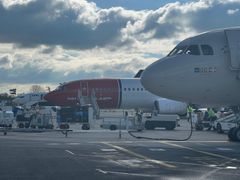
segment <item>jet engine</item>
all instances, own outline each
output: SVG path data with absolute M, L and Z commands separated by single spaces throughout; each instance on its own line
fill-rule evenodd
M 159 114 L 172 114 L 185 115 L 187 111 L 187 104 L 182 102 L 166 99 L 162 98 L 162 99 L 157 100 L 154 102 L 155 106 L 155 107 L 158 111 Z

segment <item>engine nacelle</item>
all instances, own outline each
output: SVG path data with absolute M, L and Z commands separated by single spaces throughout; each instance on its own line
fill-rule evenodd
M 163 99 L 156 100 L 154 103 L 155 103 L 155 106 L 158 111 L 158 113 L 163 114 L 174 114 L 183 115 L 187 113 L 187 104 L 179 101 L 177 101 L 166 99 L 163 98 Z

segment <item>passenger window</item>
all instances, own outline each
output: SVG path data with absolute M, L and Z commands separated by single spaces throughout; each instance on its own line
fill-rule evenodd
M 200 55 L 200 51 L 198 47 L 198 45 L 190 45 L 185 52 L 185 54 L 190 55 Z
M 125 91 L 128 89 L 124 88 L 124 92 Z
M 128 88 L 128 91 L 131 91 L 131 88 Z
M 213 51 L 212 47 L 208 45 L 201 45 L 201 50 L 202 48 L 203 55 L 213 55 L 214 54 Z

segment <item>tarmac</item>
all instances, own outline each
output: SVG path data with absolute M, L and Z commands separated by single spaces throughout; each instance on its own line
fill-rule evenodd
M 118 131 L 103 130 L 99 129 L 86 131 L 80 130 L 75 130 L 69 133 L 67 138 L 59 132 L 26 133 L 14 132 L 10 132 L 5 136 L 0 133 L 0 180 L 47 180 L 53 179 L 64 180 L 69 179 L 73 180 L 86 179 L 110 180 L 125 179 L 162 179 L 166 180 L 195 179 L 208 179 L 215 180 L 227 179 L 236 180 L 240 178 L 240 144 L 236 142 L 229 142 L 226 134 L 218 134 L 213 131 L 194 131 L 190 140 L 186 141 L 177 141 L 177 139 L 183 139 L 189 135 L 189 130 L 187 126 L 181 126 L 173 131 L 168 131 L 160 129 L 152 131 L 146 131 L 137 133 L 138 136 L 144 136 L 156 138 L 172 138 L 176 141 L 163 141 L 136 139 L 130 136 L 126 130 Z

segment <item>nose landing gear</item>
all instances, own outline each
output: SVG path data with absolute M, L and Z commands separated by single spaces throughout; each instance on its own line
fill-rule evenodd
M 229 140 L 232 141 L 239 141 L 240 143 L 240 127 L 234 127 L 230 129 L 228 133 Z
M 232 109 L 234 112 L 236 116 L 236 121 L 238 125 L 237 127 L 234 127 L 229 130 L 228 135 L 230 141 L 236 141 L 240 142 L 240 108 L 238 105 L 237 107 L 233 107 Z

